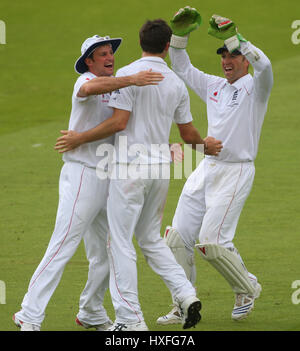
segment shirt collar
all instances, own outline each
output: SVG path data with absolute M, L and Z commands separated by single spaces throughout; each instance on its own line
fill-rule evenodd
M 162 57 L 152 56 L 145 56 L 147 57 L 143 57 L 136 61 L 144 61 L 153 62 L 160 63 L 166 65 L 167 65 L 167 64 L 164 59 L 160 58 Z
M 233 86 L 234 88 L 239 89 L 246 85 L 247 86 L 250 82 L 252 80 L 252 76 L 248 73 L 248 74 L 242 77 L 236 81 L 232 84 L 230 84 L 227 80 L 224 84 L 224 88 L 226 86 Z
M 92 78 L 97 78 L 97 76 L 93 73 L 89 71 L 84 72 L 82 75 L 86 75 Z

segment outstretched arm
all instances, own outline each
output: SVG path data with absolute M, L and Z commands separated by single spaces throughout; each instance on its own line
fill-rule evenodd
M 129 76 L 119 77 L 107 77 L 103 76 L 92 79 L 82 85 L 79 90 L 77 94 L 78 97 L 85 97 L 91 95 L 95 95 L 107 93 L 119 89 L 133 85 L 139 86 L 152 85 L 157 85 L 160 81 L 164 79 L 163 74 L 156 72 L 152 72 L 152 69 L 145 71 L 141 71 L 135 74 Z
M 125 129 L 127 125 L 130 115 L 130 111 L 122 110 L 118 109 L 114 109 L 113 115 L 95 127 L 89 130 L 80 133 L 70 130 L 71 131 L 63 130 L 61 132 L 62 136 L 58 138 L 56 143 L 54 149 L 59 151 L 59 153 L 63 153 L 74 149 L 83 144 L 105 138 Z

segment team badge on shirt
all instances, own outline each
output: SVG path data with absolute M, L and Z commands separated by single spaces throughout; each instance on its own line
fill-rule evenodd
M 241 90 L 240 88 L 239 90 L 235 90 L 232 96 L 232 98 L 228 106 L 233 107 L 239 105 L 238 100 L 239 93 Z

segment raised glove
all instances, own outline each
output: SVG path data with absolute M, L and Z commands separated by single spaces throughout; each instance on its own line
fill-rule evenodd
M 217 15 L 213 15 L 209 22 L 210 25 L 207 33 L 219 39 L 224 40 L 224 44 L 225 44 L 229 52 L 232 52 L 240 48 L 240 42 L 242 41 L 246 42 L 247 41 L 241 34 L 237 32 L 237 28 L 233 21 L 227 18 Z
M 183 49 L 187 46 L 188 38 L 189 34 L 200 26 L 201 22 L 201 16 L 195 8 L 191 8 L 189 5 L 185 7 L 180 9 L 174 16 L 170 22 L 170 26 L 172 30 L 173 34 L 171 38 L 171 43 L 169 44 L 173 47 Z

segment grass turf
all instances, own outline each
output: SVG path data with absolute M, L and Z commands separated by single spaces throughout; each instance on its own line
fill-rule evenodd
M 58 196 L 58 179 L 62 160 L 52 149 L 59 130 L 67 127 L 73 84 L 77 76 L 72 67 L 80 52 L 81 43 L 88 36 L 95 34 L 123 37 L 124 41 L 116 56 L 117 69 L 139 57 L 138 30 L 144 20 L 161 17 L 167 20 L 180 6 L 191 5 L 199 9 L 203 18 L 203 25 L 191 35 L 188 50 L 194 65 L 209 73 L 222 75 L 218 59 L 214 52 L 220 43 L 206 34 L 208 19 L 214 12 L 233 18 L 238 24 L 242 34 L 265 52 L 273 62 L 274 84 L 264 125 L 256 165 L 256 177 L 252 191 L 240 218 L 235 242 L 249 270 L 259 277 L 263 290 L 253 312 L 247 320 L 237 323 L 231 321 L 230 316 L 234 298 L 227 283 L 205 262 L 196 255 L 198 294 L 203 303 L 203 320 L 194 330 L 270 331 L 300 330 L 299 314 L 300 306 L 292 303 L 292 282 L 300 279 L 300 258 L 299 213 L 300 207 L 299 107 L 300 45 L 293 45 L 290 38 L 292 34 L 291 24 L 299 13 L 300 3 L 296 0 L 285 3 L 278 1 L 253 1 L 244 5 L 237 1 L 200 4 L 196 1 L 185 2 L 176 0 L 143 2 L 135 0 L 125 2 L 117 1 L 110 3 L 92 0 L 83 9 L 82 2 L 54 0 L 43 5 L 36 0 L 20 1 L 3 0 L 0 5 L 0 20 L 6 21 L 7 45 L 0 45 L 1 82 L 0 91 L 0 144 L 1 162 L 0 185 L 0 279 L 6 283 L 6 304 L 0 304 L 0 331 L 16 330 L 10 318 L 19 308 L 30 278 L 46 250 L 54 225 Z M 86 282 L 88 264 L 81 244 L 78 250 L 66 268 L 62 279 L 47 308 L 42 330 L 81 330 L 74 323 L 79 296 Z M 138 259 L 140 300 L 148 326 L 152 330 L 180 331 L 180 326 L 161 327 L 155 324 L 156 317 L 169 311 L 170 295 L 162 281 L 150 269 L 138 249 Z M 170 224 L 184 180 L 171 180 L 162 228 Z M 204 136 L 206 131 L 205 106 L 195 94 L 191 91 L 191 104 L 195 122 Z M 106 305 L 110 315 L 114 316 L 108 293 Z M 173 128 L 170 141 L 178 141 L 178 132 Z

